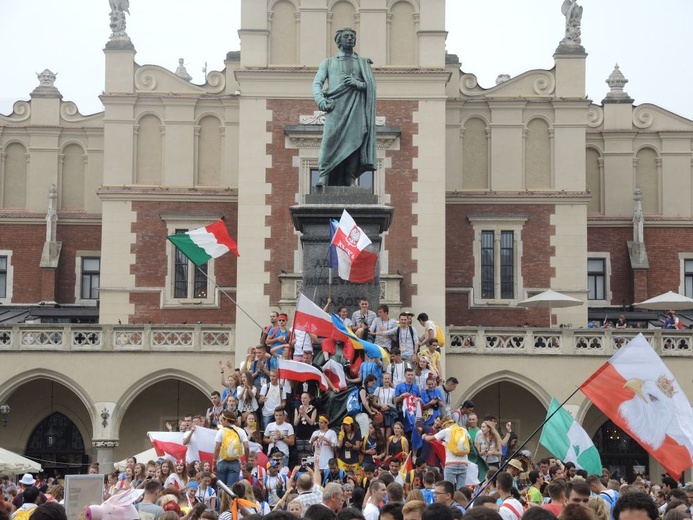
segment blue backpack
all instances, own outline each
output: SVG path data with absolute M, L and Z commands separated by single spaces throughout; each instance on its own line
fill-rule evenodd
M 348 415 L 355 415 L 362 412 L 362 405 L 360 399 L 359 392 L 360 388 L 356 386 L 351 392 L 347 398 L 346 403 L 346 411 Z

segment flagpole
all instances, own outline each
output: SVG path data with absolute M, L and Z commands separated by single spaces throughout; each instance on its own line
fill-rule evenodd
M 524 443 L 513 452 L 511 456 L 507 457 L 505 461 L 500 466 L 495 475 L 483 485 L 475 495 L 471 499 L 469 504 L 471 505 L 475 498 L 481 495 L 486 488 L 497 476 L 499 472 L 504 470 L 504 469 L 509 463 L 527 444 L 543 427 L 574 395 L 581 389 L 578 387 L 549 415 L 545 419 L 524 442 Z M 468 509 L 471 506 L 467 506 Z
M 203 274 L 208 281 L 210 282 L 223 294 L 232 302 L 236 305 L 236 307 L 242 311 L 249 319 L 263 331 L 265 329 L 256 321 L 224 290 L 202 270 L 200 266 L 196 266 L 199 272 Z

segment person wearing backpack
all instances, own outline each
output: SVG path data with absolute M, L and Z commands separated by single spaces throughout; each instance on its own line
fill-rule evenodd
M 247 434 L 244 429 L 234 426 L 236 419 L 236 414 L 229 411 L 224 411 L 220 417 L 220 422 L 223 427 L 216 432 L 215 441 L 215 446 L 212 471 L 216 472 L 218 479 L 225 483 L 229 487 L 236 483 L 239 479 L 240 471 L 240 459 L 244 456 L 247 461 L 249 454 L 249 446 Z
M 10 516 L 11 520 L 28 520 L 38 506 L 38 503 L 40 499 L 40 492 L 38 488 L 34 486 L 27 486 L 23 493 L 24 501 L 21 507 Z
M 423 439 L 429 442 L 433 440 L 441 441 L 444 445 L 445 449 L 445 458 L 444 479 L 454 484 L 456 491 L 465 486 L 468 466 L 469 462 L 468 457 L 470 450 L 470 439 L 466 430 L 457 424 L 449 416 L 445 416 L 441 421 L 441 430 L 435 434 L 424 434 Z

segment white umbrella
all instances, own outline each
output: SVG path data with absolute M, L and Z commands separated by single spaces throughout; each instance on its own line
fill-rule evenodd
M 693 309 L 693 299 L 677 293 L 670 291 L 639 303 L 635 303 L 635 306 L 653 310 L 682 310 Z
M 9 474 L 32 473 L 37 473 L 42 471 L 42 468 L 40 464 L 8 450 L 0 447 L 0 473 Z
M 159 457 L 156 453 L 155 449 L 153 447 L 149 449 L 135 455 L 138 462 L 142 462 L 146 464 L 148 461 L 152 460 L 156 461 Z M 114 468 L 119 471 L 124 471 L 127 465 L 127 458 L 114 464 Z
M 549 308 L 549 324 L 551 327 L 551 316 L 553 308 L 561 308 L 579 306 L 583 304 L 583 301 L 550 289 L 522 301 L 518 303 L 518 306 L 529 308 Z

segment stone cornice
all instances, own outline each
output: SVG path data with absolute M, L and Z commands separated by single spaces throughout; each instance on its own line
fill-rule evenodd
M 683 227 L 690 228 L 693 223 L 693 216 L 689 217 L 679 217 L 655 215 L 645 215 L 644 220 L 644 227 Z M 618 216 L 590 215 L 587 218 L 587 224 L 588 228 L 606 227 L 622 227 L 631 228 L 633 225 L 631 217 Z
M 178 201 L 182 200 L 189 201 L 230 202 L 237 202 L 238 198 L 238 190 L 234 188 L 196 188 L 174 187 L 148 186 L 129 186 L 102 186 L 96 191 L 101 200 L 167 200 Z
M 587 204 L 592 197 L 589 192 L 573 192 L 559 191 L 541 192 L 531 191 L 513 192 L 481 191 L 448 191 L 446 194 L 446 204 L 466 204 L 473 205 L 485 203 L 498 204 L 503 204 L 526 205 L 539 203 L 540 204 Z
M 0 211 L 0 224 L 8 225 L 21 223 L 22 225 L 29 224 L 34 224 L 44 226 L 46 225 L 46 217 L 45 213 L 34 212 L 23 209 L 6 209 Z M 100 214 L 74 210 L 58 210 L 58 226 L 69 225 L 101 225 L 102 218 Z

